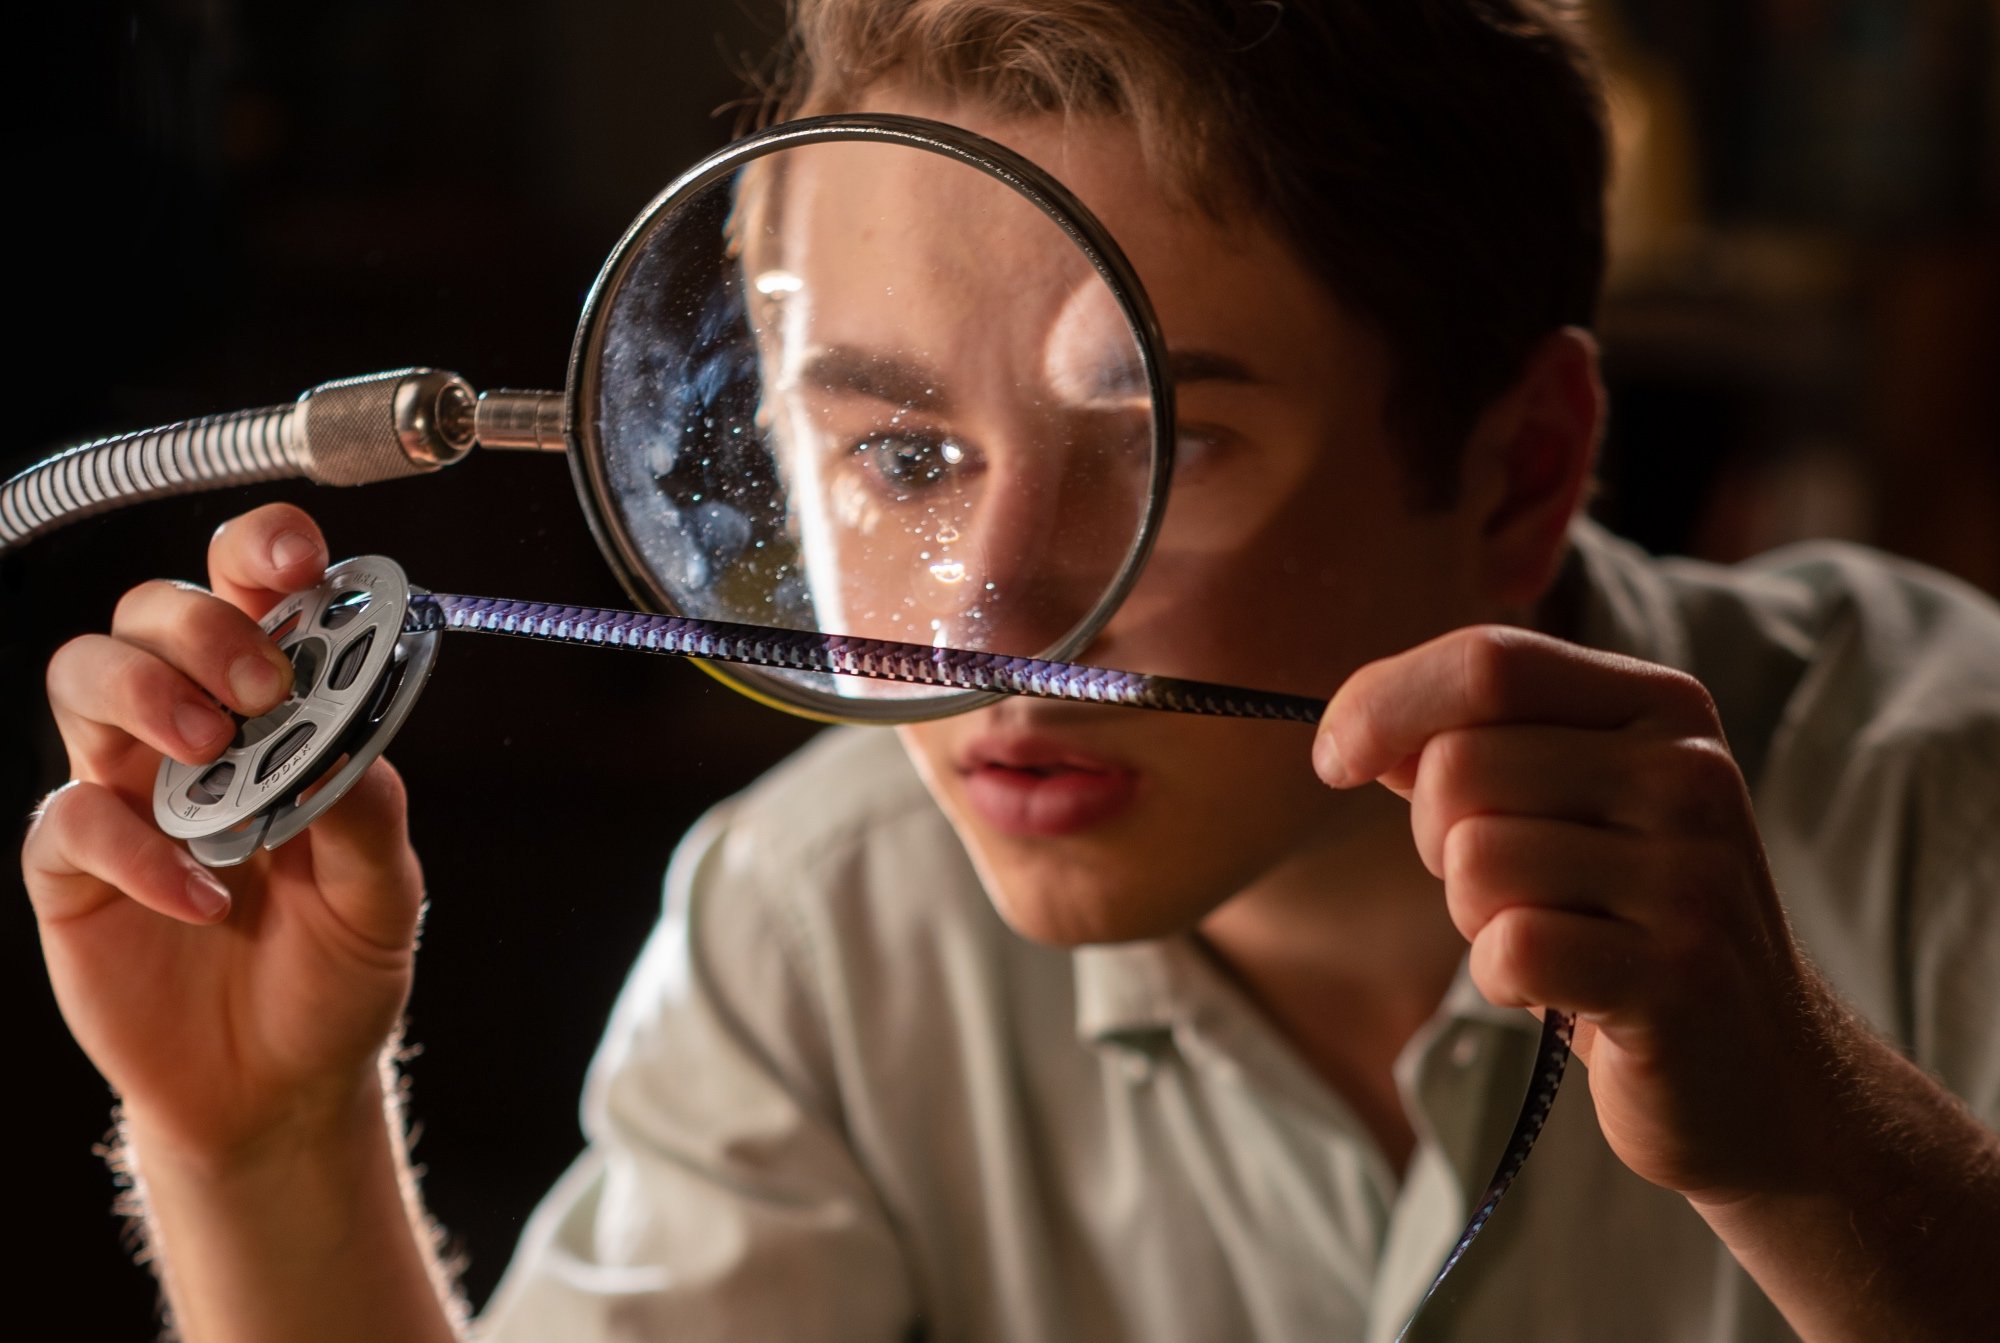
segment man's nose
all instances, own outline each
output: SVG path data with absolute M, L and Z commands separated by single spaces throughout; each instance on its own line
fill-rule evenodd
M 1084 461 L 1084 449 L 1045 446 L 1040 450 L 1006 454 L 989 472 L 963 541 L 970 556 L 965 577 L 954 589 L 958 607 L 945 642 L 1015 656 L 1039 656 L 1057 646 L 1104 601 L 1137 538 L 1145 501 L 1101 461 Z

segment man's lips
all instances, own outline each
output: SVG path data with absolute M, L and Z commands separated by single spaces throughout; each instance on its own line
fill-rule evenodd
M 1117 762 L 1046 739 L 1008 736 L 980 738 L 962 752 L 957 765 L 971 809 L 986 823 L 1002 833 L 1025 837 L 1049 837 L 1073 834 L 1116 817 L 1130 806 L 1137 792 L 1138 772 Z

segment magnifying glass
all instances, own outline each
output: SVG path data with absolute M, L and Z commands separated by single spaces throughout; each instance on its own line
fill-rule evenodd
M 1172 410 L 1156 323 L 1128 263 L 1094 218 L 1052 179 L 1007 149 L 958 129 L 880 115 L 785 125 L 715 155 L 661 193 L 621 240 L 587 300 L 570 367 L 567 406 L 572 472 L 596 537 L 628 591 L 649 608 L 712 619 L 1036 658 L 1067 659 L 1084 649 L 1132 586 L 1154 537 L 1172 470 Z M 735 666 L 716 673 L 754 696 L 818 718 L 905 722 L 959 711 L 985 697 L 947 689 Z

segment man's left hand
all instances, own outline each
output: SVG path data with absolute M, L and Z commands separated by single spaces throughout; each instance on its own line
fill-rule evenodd
M 1575 1052 L 1585 1063 L 1602 1130 L 1617 1156 L 1645 1179 L 1700 1200 L 1728 1200 L 1773 1188 L 1773 1181 L 1810 1180 L 1816 1101 L 1831 1084 L 1838 1009 L 1793 942 L 1771 880 L 1743 778 L 1727 747 L 1712 699 L 1696 680 L 1680 672 L 1515 628 L 1471 626 L 1360 669 L 1338 692 L 1322 720 L 1314 763 L 1327 784 L 1346 788 L 1377 780 L 1409 800 L 1416 846 L 1427 869 L 1443 881 L 1451 918 L 1471 944 L 1469 973 L 1495 1004 L 1563 1010 L 1578 1015 Z

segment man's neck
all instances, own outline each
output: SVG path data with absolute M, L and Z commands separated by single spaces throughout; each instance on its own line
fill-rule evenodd
M 1199 935 L 1214 957 L 1322 1079 L 1344 1099 L 1370 1131 L 1395 1170 L 1402 1170 L 1415 1144 L 1393 1077 L 1393 1064 L 1414 1033 L 1434 1014 L 1466 950 L 1445 909 L 1442 885 L 1421 866 L 1409 836 L 1407 806 L 1383 789 L 1353 796 L 1362 812 L 1334 845 L 1307 852 L 1216 909 L 1200 926 Z

